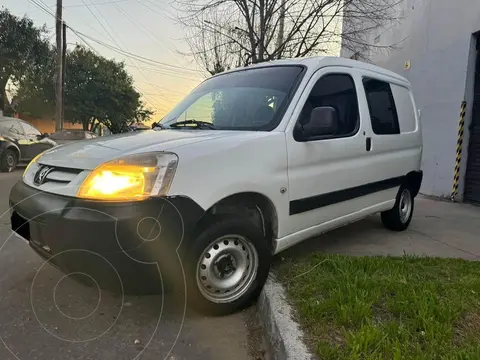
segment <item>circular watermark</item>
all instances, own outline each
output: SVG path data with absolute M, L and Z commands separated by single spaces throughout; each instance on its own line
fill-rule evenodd
M 37 321 L 41 326 L 43 330 L 57 340 L 64 341 L 72 344 L 79 343 L 85 343 L 97 340 L 110 331 L 117 323 L 124 309 L 125 293 L 122 278 L 115 267 L 104 254 L 86 249 L 80 248 L 57 251 L 36 270 L 30 288 L 30 306 Z M 62 333 L 61 326 L 52 323 L 52 317 L 48 318 L 43 312 L 42 308 L 47 300 L 43 293 L 40 299 L 36 290 L 37 283 L 41 280 L 42 272 L 47 268 L 46 264 L 52 264 L 60 257 L 67 255 L 75 255 L 84 254 L 101 259 L 117 276 L 121 290 L 120 304 L 114 315 L 110 317 L 113 321 L 105 328 L 90 336 L 83 334 L 83 338 L 73 338 Z M 103 298 L 101 286 L 93 274 L 81 271 L 73 271 L 64 275 L 54 284 L 50 299 L 54 306 L 49 306 L 48 311 L 52 308 L 59 317 L 78 324 L 101 315 Z M 65 207 L 46 211 L 28 219 L 28 223 L 38 223 L 35 218 L 41 218 L 42 223 L 49 213 L 64 214 L 73 209 L 85 211 L 91 211 L 107 216 L 114 227 L 113 231 L 118 248 L 118 252 L 125 255 L 132 260 L 141 264 L 155 264 L 161 283 L 162 298 L 160 312 L 151 335 L 146 342 L 142 342 L 142 349 L 131 359 L 138 359 L 149 346 L 158 330 L 164 312 L 164 291 L 162 274 L 158 263 L 154 261 L 146 261 L 143 257 L 138 257 L 132 247 L 128 248 L 123 247 L 124 242 L 120 241 L 118 229 L 118 219 L 105 212 L 96 209 L 77 207 Z M 59 293 L 67 292 L 69 287 L 63 285 L 70 283 L 71 277 L 83 277 L 93 284 L 98 294 L 97 300 L 89 303 L 94 310 L 80 316 L 74 315 L 70 310 L 69 314 L 58 302 Z M 179 328 L 173 335 L 175 339 L 163 358 L 168 358 L 172 352 L 178 340 L 183 327 L 186 311 L 186 285 L 182 262 L 178 250 L 182 244 L 184 233 L 184 224 L 182 216 L 176 207 L 168 199 L 164 199 L 165 204 L 173 208 L 178 217 L 178 221 L 181 226 L 178 243 L 172 256 L 178 260 L 179 270 L 184 285 L 178 284 L 180 289 L 185 289 L 185 295 Z M 138 221 L 136 231 L 139 241 L 137 246 L 142 246 L 142 243 L 153 243 L 157 241 L 162 241 L 162 228 L 160 216 L 145 216 Z M 6 348 L 16 359 L 20 360 L 20 353 L 16 354 L 8 345 L 1 333 L 0 339 Z M 0 253 L 14 233 L 12 232 L 4 242 L 0 242 Z M 30 200 L 41 193 L 39 192 L 24 199 L 19 203 Z M 0 219 L 16 210 L 10 208 L 5 213 L 0 215 Z M 147 228 L 151 227 L 150 231 L 144 232 L 143 227 Z M 72 302 L 71 307 L 77 306 Z
M 157 240 L 161 236 L 162 228 L 160 222 L 156 218 L 152 217 L 143 217 L 137 224 L 137 234 L 143 241 L 148 242 Z
M 99 308 L 101 301 L 101 291 L 100 287 L 95 279 L 90 275 L 84 272 L 70 272 L 72 273 L 65 274 L 56 284 L 53 291 L 53 298 L 55 307 L 63 316 L 72 320 L 83 320 L 88 318 L 94 315 Z M 89 279 L 94 284 L 97 289 L 98 296 L 98 300 L 95 308 L 84 316 L 73 316 L 68 314 L 64 311 L 61 308 L 58 304 L 57 295 L 57 290 L 60 284 L 70 277 L 75 276 L 83 276 Z

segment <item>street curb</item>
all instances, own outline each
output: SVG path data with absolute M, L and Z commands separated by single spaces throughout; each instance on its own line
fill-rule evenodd
M 298 325 L 293 318 L 293 310 L 286 300 L 286 293 L 283 287 L 270 275 L 266 282 L 258 300 L 258 311 L 259 317 L 264 329 L 268 351 L 272 360 L 311 360 L 315 359 L 303 342 L 303 333 Z

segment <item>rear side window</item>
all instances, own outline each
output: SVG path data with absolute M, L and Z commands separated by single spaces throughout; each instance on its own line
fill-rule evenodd
M 378 135 L 399 134 L 400 131 L 397 111 L 390 84 L 386 82 L 380 81 L 375 79 L 365 78 L 363 82 L 366 94 L 371 120 L 373 132 Z
M 417 125 L 416 112 L 414 106 L 411 95 L 410 90 L 402 86 L 390 84 L 395 102 L 396 108 L 400 122 L 400 133 L 412 132 L 417 129 Z

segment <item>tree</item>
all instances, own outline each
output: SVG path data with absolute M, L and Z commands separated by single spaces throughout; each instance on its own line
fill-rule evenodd
M 327 52 L 338 46 L 341 41 L 344 46 L 354 49 L 377 47 L 367 42 L 364 35 L 371 30 L 382 26 L 395 20 L 395 11 L 393 7 L 403 0 L 175 0 L 181 15 L 178 20 L 185 26 L 187 33 L 186 39 L 192 54 L 200 65 L 211 74 L 223 71 L 229 68 L 278 59 L 310 56 Z
M 226 19 L 216 12 L 212 12 L 209 17 L 205 17 L 201 20 L 193 18 L 192 20 L 197 26 L 186 27 L 186 41 L 190 48 L 191 52 L 201 67 L 207 71 L 211 76 L 236 67 L 248 65 L 248 58 L 245 50 L 239 48 L 235 42 L 229 39 L 225 39 L 221 33 L 209 30 L 211 26 L 221 24 L 221 27 L 227 27 L 230 25 L 222 19 Z
M 26 17 L 20 18 L 11 14 L 8 10 L 2 8 L 0 11 L 0 110 L 4 111 L 8 105 L 6 90 L 7 83 L 10 81 L 17 85 L 29 74 L 35 73 L 47 58 L 49 51 L 49 43 L 44 39 L 45 29 L 35 27 L 32 20 Z
M 84 130 L 94 130 L 99 124 L 103 124 L 114 133 L 123 132 L 131 121 L 146 120 L 154 113 L 146 108 L 140 99 L 140 95 L 135 89 L 132 78 L 125 69 L 124 63 L 105 58 L 81 46 L 77 46 L 74 50 L 67 53 L 66 66 L 65 93 L 65 118 L 75 123 L 82 123 Z M 54 115 L 55 93 L 55 84 L 53 80 L 54 69 L 54 61 L 46 62 L 41 74 L 33 74 L 25 79 L 21 84 L 17 93 L 18 111 L 37 116 L 50 116 Z

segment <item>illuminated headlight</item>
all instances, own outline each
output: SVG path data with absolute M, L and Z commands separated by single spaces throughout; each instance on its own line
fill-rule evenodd
M 163 153 L 147 153 L 128 156 L 113 160 L 100 165 L 91 173 L 87 177 L 83 182 L 77 194 L 77 197 L 95 200 L 120 201 L 142 200 L 151 196 L 159 196 L 167 194 L 177 167 L 178 159 L 177 154 L 161 152 Z

